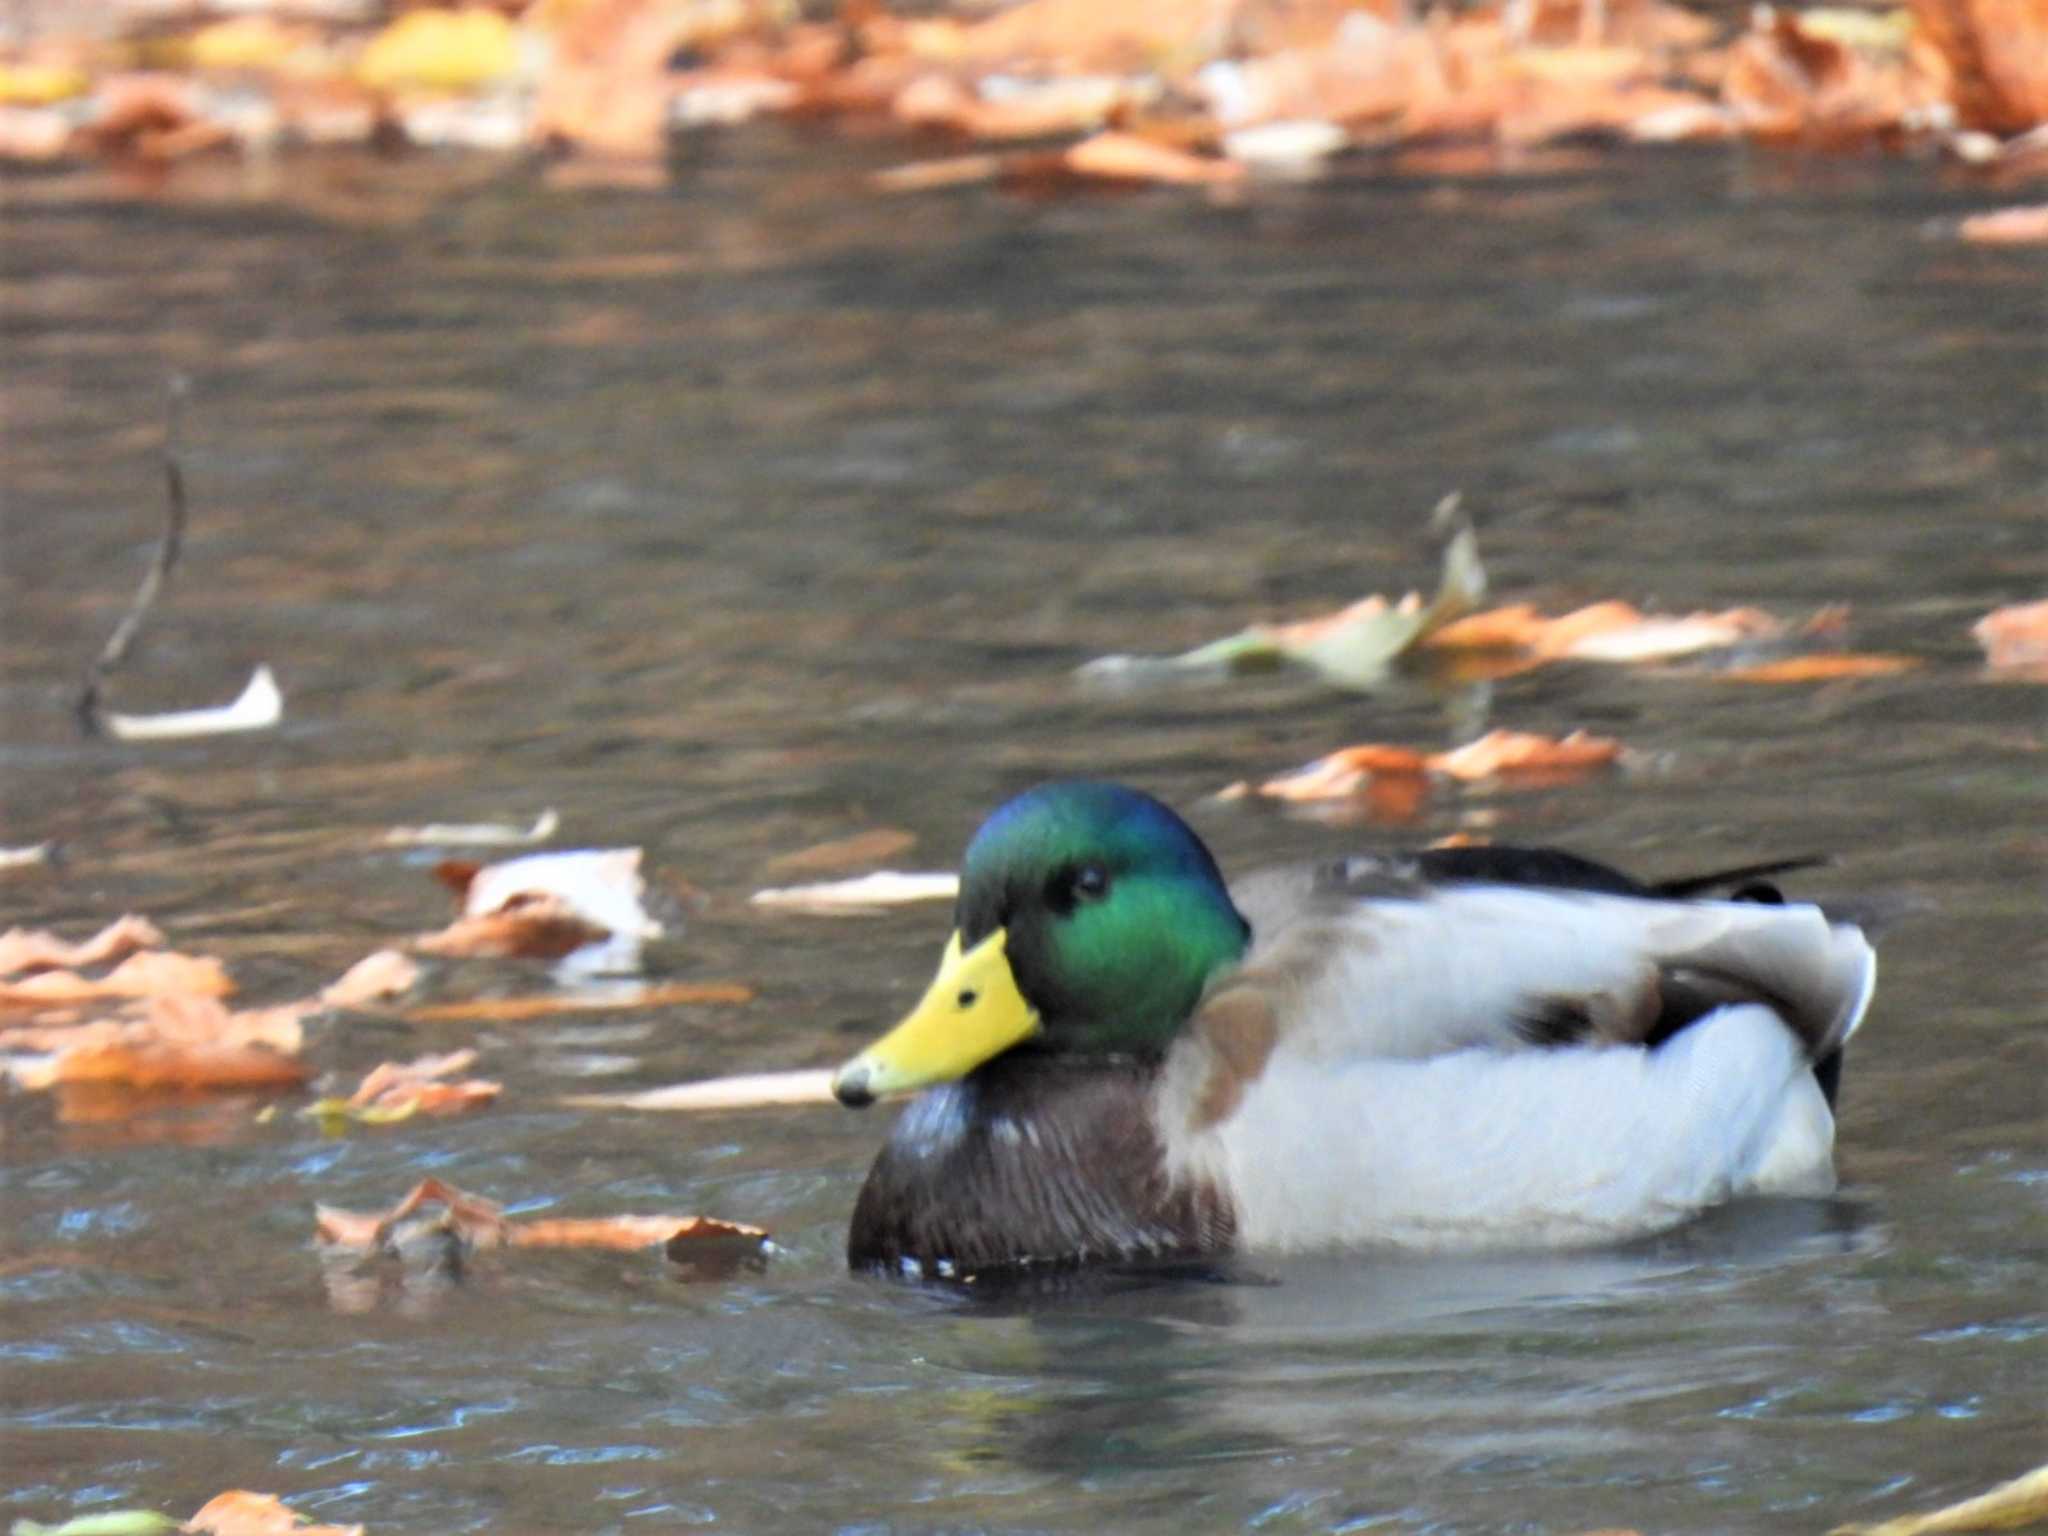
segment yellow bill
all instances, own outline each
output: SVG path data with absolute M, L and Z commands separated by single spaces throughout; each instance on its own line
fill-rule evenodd
M 833 1080 L 833 1093 L 845 1105 L 861 1107 L 879 1098 L 958 1078 L 1039 1031 L 1038 1015 L 1020 994 L 1006 954 L 1007 930 L 997 929 L 964 953 L 958 931 L 950 939 L 937 974 L 921 1001 L 896 1027 L 839 1068 Z

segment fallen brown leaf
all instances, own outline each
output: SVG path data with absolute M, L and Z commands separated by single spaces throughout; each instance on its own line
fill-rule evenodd
M 165 941 L 161 932 L 144 917 L 130 914 L 117 919 L 86 940 L 75 943 L 67 942 L 48 932 L 12 929 L 0 935 L 0 976 L 12 977 L 24 971 L 57 968 L 77 969 L 112 962 L 138 950 L 160 947 Z
M 1958 234 L 1965 242 L 1988 245 L 2048 244 L 2048 203 L 2010 207 L 1969 216 L 1958 225 Z
M 28 1053 L 0 1062 L 0 1067 L 21 1086 L 38 1090 L 58 1083 L 119 1082 L 136 1088 L 263 1087 L 296 1085 L 309 1074 L 296 1057 L 303 1043 L 302 1020 L 313 1004 L 299 1003 L 232 1013 L 213 996 L 161 995 L 142 999 L 121 1016 L 74 1024 L 17 1026 L 0 1030 L 0 1052 Z
M 186 955 L 175 951 L 143 950 L 131 954 L 105 976 L 92 978 L 67 969 L 44 969 L 12 981 L 0 982 L 0 1005 L 43 1006 L 121 998 L 186 996 L 220 997 L 235 990 L 222 963 L 214 957 Z
M 458 1113 L 492 1103 L 503 1089 L 501 1084 L 486 1080 L 443 1081 L 473 1065 L 478 1053 L 472 1048 L 421 1057 L 409 1063 L 384 1062 L 371 1070 L 354 1092 L 345 1098 L 324 1098 L 307 1107 L 302 1113 L 326 1121 L 354 1120 L 368 1124 L 392 1123 L 421 1113 L 441 1115 Z
M 745 1004 L 757 995 L 753 987 L 733 982 L 644 983 L 631 988 L 585 994 L 571 993 L 475 999 L 419 1006 L 406 1011 L 405 1017 L 416 1024 L 479 1021 L 512 1022 L 573 1012 L 626 1010 L 697 1004 Z
M 420 968 L 416 962 L 398 950 L 386 949 L 374 952 L 358 962 L 319 994 L 318 1000 L 324 1008 L 351 1009 L 392 1000 L 402 995 L 417 983 Z
M 1972 633 L 1986 653 L 1987 664 L 1994 669 L 2013 669 L 2048 666 L 2048 599 L 2036 602 L 2002 607 L 1988 614 L 1973 626 Z
M 618 968 L 629 969 L 637 962 L 640 942 L 661 936 L 661 926 L 648 917 L 642 905 L 641 849 L 631 848 L 535 854 L 480 868 L 465 861 L 444 861 L 435 871 L 437 878 L 463 892 L 464 914 L 444 930 L 415 939 L 414 948 L 439 956 L 561 958 L 593 944 L 605 943 Z
M 2036 0 L 1910 0 L 1918 44 L 1963 127 L 1999 134 L 2017 134 L 2048 121 L 2048 7 Z
M 1773 684 L 1896 675 L 1922 665 L 1917 658 L 1900 655 L 1841 653 L 1815 653 L 1719 671 L 1711 674 L 1719 680 Z
M 1063 156 L 1064 165 L 1076 175 L 1105 180 L 1174 185 L 1220 185 L 1243 180 L 1246 168 L 1233 161 L 1188 153 L 1127 132 L 1105 130 L 1070 147 Z
M 1387 744 L 1367 744 L 1342 749 L 1256 786 L 1259 795 L 1292 803 L 1348 798 L 1387 783 L 1405 783 L 1410 789 L 1388 805 L 1398 820 L 1417 802 L 1430 775 L 1471 783 L 1496 777 L 1556 780 L 1580 777 L 1617 761 L 1623 751 L 1618 742 L 1577 731 L 1559 740 L 1530 733 L 1496 730 L 1458 749 L 1434 754 Z
M 919 901 L 952 899 L 958 892 L 958 876 L 949 872 L 878 871 L 864 876 L 839 881 L 757 890 L 749 899 L 752 905 L 778 910 L 824 915 L 868 914 Z
M 210 1500 L 181 1527 L 193 1536 L 363 1536 L 364 1527 L 303 1523 L 309 1518 L 298 1514 L 273 1495 L 233 1489 Z
M 1547 619 L 1532 604 L 1514 604 L 1467 616 L 1442 626 L 1418 642 L 1427 649 L 1521 651 L 1536 659 L 1635 662 L 1669 659 L 1782 635 L 1785 626 L 1773 616 L 1751 607 L 1681 616 L 1646 615 L 1629 603 L 1611 599 Z
M 757 1255 L 767 1237 L 765 1229 L 703 1217 L 626 1215 L 601 1218 L 554 1218 L 520 1221 L 506 1219 L 500 1205 L 430 1177 L 417 1185 L 387 1212 L 373 1213 L 352 1212 L 324 1206 L 316 1206 L 316 1234 L 321 1242 L 341 1248 L 368 1250 L 382 1245 L 397 1225 L 429 1209 L 438 1209 L 437 1224 L 474 1248 L 521 1247 L 567 1247 L 633 1250 L 665 1244 L 674 1255 L 700 1244 L 737 1240 Z

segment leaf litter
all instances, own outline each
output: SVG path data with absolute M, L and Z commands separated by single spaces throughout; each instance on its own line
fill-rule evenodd
M 642 944 L 661 937 L 664 928 L 643 907 L 642 851 L 636 847 L 528 855 L 486 867 L 446 860 L 435 872 L 462 896 L 461 915 L 445 929 L 416 938 L 414 947 L 424 953 L 445 956 L 501 958 L 521 957 L 566 960 L 575 973 L 633 972 L 639 968 Z

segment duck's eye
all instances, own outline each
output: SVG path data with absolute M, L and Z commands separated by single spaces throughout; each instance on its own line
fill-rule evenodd
M 1105 866 L 1094 863 L 1065 866 L 1049 878 L 1044 889 L 1044 901 L 1055 915 L 1063 918 L 1070 915 L 1081 903 L 1098 901 L 1108 894 L 1110 878 Z

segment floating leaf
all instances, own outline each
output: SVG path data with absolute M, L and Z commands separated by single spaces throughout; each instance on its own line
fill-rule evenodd
M 37 844 L 15 847 L 0 847 L 0 871 L 28 868 L 53 862 L 57 846 L 55 841 L 46 841 Z
M 415 947 L 426 953 L 451 956 L 560 958 L 587 950 L 577 958 L 589 969 L 636 969 L 642 941 L 660 937 L 663 930 L 642 907 L 641 849 L 629 848 L 530 855 L 481 868 L 456 864 L 442 867 L 445 879 L 453 869 L 465 890 L 463 915 L 446 929 L 416 939 Z
M 87 940 L 76 943 L 67 942 L 46 931 L 12 929 L 0 935 L 0 976 L 13 976 L 25 971 L 58 968 L 74 969 L 108 963 L 139 950 L 160 947 L 165 941 L 160 929 L 143 917 L 129 913 L 114 921 Z
M 444 1081 L 474 1064 L 478 1053 L 472 1048 L 421 1057 L 408 1064 L 385 1062 L 372 1069 L 353 1093 L 345 1098 L 322 1098 L 301 1113 L 330 1123 L 351 1120 L 366 1124 L 389 1124 L 421 1113 L 439 1115 L 460 1113 L 492 1103 L 502 1091 L 502 1084 L 486 1080 Z
M 104 710 L 98 717 L 101 727 L 118 739 L 132 741 L 171 739 L 259 730 L 275 726 L 282 718 L 283 698 L 270 667 L 258 665 L 241 695 L 231 705 L 151 715 L 129 715 Z
M 182 1523 L 172 1517 L 150 1510 L 109 1511 L 80 1517 L 53 1526 L 26 1519 L 15 1520 L 10 1527 L 10 1536 L 154 1536 L 183 1529 Z
M 1965 242 L 1988 245 L 2027 245 L 2048 244 L 2048 203 L 2010 207 L 1968 216 L 1960 221 L 1957 232 Z
M 1895 675 L 1920 667 L 1920 660 L 1911 656 L 1824 652 L 1780 659 L 1748 666 L 1718 671 L 1712 675 L 1720 680 L 1771 684 L 1834 680 Z
M 754 987 L 734 982 L 665 982 L 606 988 L 604 992 L 567 992 L 515 997 L 480 998 L 420 1006 L 406 1011 L 405 1017 L 416 1024 L 477 1021 L 510 1022 L 574 1012 L 640 1009 L 699 1004 L 745 1004 L 757 996 Z
M 2048 1465 L 2043 1465 L 1980 1495 L 1927 1514 L 1905 1516 L 1873 1524 L 1847 1524 L 1832 1529 L 1827 1536 L 1939 1536 L 1950 1533 L 2021 1529 L 2048 1522 Z
M 43 1007 L 109 999 L 167 996 L 225 996 L 235 989 L 219 959 L 164 950 L 142 950 L 132 954 L 103 976 L 91 977 L 69 969 L 43 969 L 0 984 L 0 1005 Z
M 1971 632 L 1985 651 L 1988 665 L 1995 669 L 2048 669 L 2048 599 L 2036 602 L 2002 607 L 1988 614 L 1974 625 Z
M 194 1536 L 364 1536 L 361 1524 L 347 1527 L 305 1523 L 311 1518 L 298 1514 L 273 1495 L 233 1489 L 214 1497 L 181 1528 Z
M 853 879 L 755 891 L 749 900 L 753 905 L 779 910 L 825 915 L 857 915 L 879 912 L 894 906 L 922 901 L 954 899 L 958 891 L 958 875 L 948 872 L 916 872 L 880 871 Z
M 24 1088 L 39 1089 L 62 1083 L 120 1083 L 136 1088 L 252 1088 L 294 1086 L 309 1074 L 296 1057 L 303 1043 L 302 1019 L 314 1005 L 302 1002 L 257 1010 L 231 1012 L 213 996 L 163 995 L 142 999 L 121 1016 L 72 1024 L 0 1027 L 0 1052 L 13 1053 L 0 1062 L 0 1069 Z
M 659 1111 L 714 1111 L 836 1103 L 832 1089 L 833 1069 L 808 1069 L 788 1072 L 746 1074 L 619 1094 L 590 1094 L 565 1096 L 562 1102 L 575 1107 Z
M 1342 749 L 1256 786 L 1258 795 L 1290 802 L 1308 802 L 1347 798 L 1389 780 L 1419 784 L 1434 775 L 1471 783 L 1492 778 L 1556 781 L 1581 777 L 1618 761 L 1623 751 L 1618 742 L 1576 731 L 1561 739 L 1498 729 L 1458 749 L 1436 753 L 1383 744 L 1367 744 Z M 1241 795 L 1247 791 L 1239 785 L 1226 793 Z
M 1667 660 L 1777 637 L 1785 631 L 1782 621 L 1752 607 L 1678 616 L 1646 615 L 1629 603 L 1613 600 L 1587 606 L 1554 618 L 1546 618 L 1532 604 L 1513 604 L 1459 618 L 1424 637 L 1421 644 L 1436 650 L 1520 652 L 1537 661 L 1574 660 L 1626 663 Z
M 399 1225 L 426 1212 L 432 1228 L 450 1233 L 467 1246 L 477 1249 L 563 1247 L 633 1250 L 665 1245 L 673 1255 L 700 1245 L 736 1244 L 754 1258 L 763 1252 L 768 1233 L 762 1228 L 697 1216 L 617 1216 L 601 1218 L 552 1218 L 523 1221 L 506 1218 L 500 1205 L 433 1178 L 424 1179 L 387 1212 L 366 1214 L 316 1206 L 316 1234 L 321 1242 L 336 1248 L 369 1251 L 385 1245 Z
M 387 1002 L 401 996 L 416 984 L 420 969 L 417 963 L 397 949 L 385 949 L 374 952 L 358 962 L 319 994 L 318 1001 L 324 1007 L 342 1009 L 360 1008 L 370 1004 Z
M 1401 655 L 1472 610 L 1483 597 L 1487 584 L 1474 533 L 1454 494 L 1442 500 L 1431 517 L 1435 526 L 1452 530 L 1444 551 L 1437 593 L 1426 603 L 1413 592 L 1396 603 L 1378 595 L 1365 598 L 1333 614 L 1291 623 L 1254 625 L 1236 634 L 1170 658 L 1115 656 L 1097 659 L 1082 669 L 1083 677 L 1119 685 L 1163 675 L 1238 670 L 1290 661 L 1305 665 L 1339 686 L 1366 687 L 1378 681 Z
M 485 846 L 541 843 L 553 836 L 559 826 L 559 814 L 551 807 L 543 810 L 529 829 L 497 823 L 435 823 L 419 826 L 394 827 L 385 834 L 383 841 L 386 846 L 449 846 L 458 845 Z

